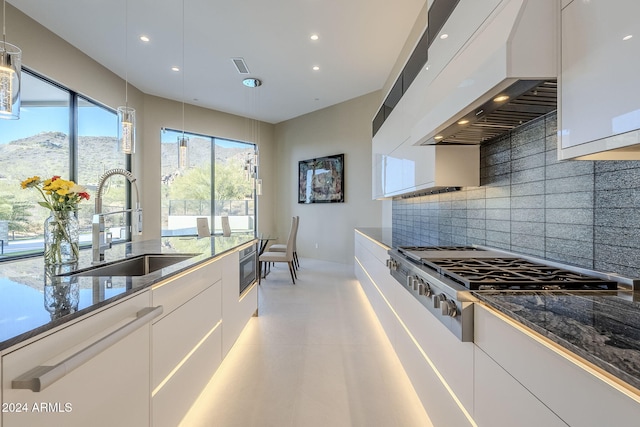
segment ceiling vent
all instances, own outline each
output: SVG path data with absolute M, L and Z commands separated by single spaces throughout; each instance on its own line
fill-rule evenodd
M 240 74 L 249 74 L 249 71 L 247 66 L 243 58 L 231 58 L 237 70 Z

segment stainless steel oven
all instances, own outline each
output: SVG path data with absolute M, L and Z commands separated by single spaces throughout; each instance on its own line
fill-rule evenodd
M 257 280 L 257 258 L 256 245 L 254 244 L 244 249 L 240 250 L 239 255 L 239 294 L 241 294 L 251 285 Z

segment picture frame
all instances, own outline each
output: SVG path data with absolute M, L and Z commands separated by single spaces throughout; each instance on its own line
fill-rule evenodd
M 299 161 L 298 188 L 298 204 L 326 203 L 344 203 L 344 154 L 338 154 L 311 159 Z

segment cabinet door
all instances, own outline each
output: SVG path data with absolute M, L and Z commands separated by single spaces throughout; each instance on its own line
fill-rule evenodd
M 509 426 L 528 427 L 566 427 L 567 425 L 524 387 L 481 350 L 476 347 L 474 362 L 474 385 L 475 403 L 474 418 L 479 427 Z
M 144 324 L 39 392 L 23 389 L 12 389 L 12 381 L 39 366 L 53 366 L 90 347 L 103 338 L 108 339 L 121 328 L 138 320 L 137 313 L 149 306 L 149 293 L 144 293 L 109 307 L 4 355 L 2 361 L 3 402 L 8 406 L 2 414 L 2 425 L 6 427 L 59 425 L 72 426 L 149 426 L 149 354 L 150 324 L 146 319 Z
M 188 411 L 217 369 L 222 360 L 221 351 L 221 282 L 218 281 L 154 324 L 152 330 L 152 367 L 151 371 L 152 419 L 154 427 L 176 426 Z
M 219 258 L 197 267 L 174 279 L 171 279 L 152 290 L 153 305 L 161 304 L 168 307 L 167 313 L 153 323 L 152 330 L 151 388 L 152 406 L 152 426 L 177 426 L 215 372 L 221 362 L 222 311 L 221 292 L 222 263 Z
M 222 331 L 222 354 L 224 358 L 232 347 L 240 335 L 251 318 L 257 310 L 258 306 L 258 288 L 255 284 L 244 291 L 242 295 L 239 295 L 239 252 L 235 251 L 227 255 L 221 260 L 222 266 L 222 316 L 224 320 Z
M 573 1 L 562 10 L 562 46 L 560 100 L 561 113 L 559 127 L 560 144 L 563 149 L 640 129 L 640 86 L 637 82 L 640 68 L 640 4 L 637 0 L 616 0 L 615 5 L 602 1 Z M 638 136 L 628 138 L 620 138 L 613 142 L 601 141 L 588 148 L 583 154 L 593 153 L 630 144 L 638 144 Z

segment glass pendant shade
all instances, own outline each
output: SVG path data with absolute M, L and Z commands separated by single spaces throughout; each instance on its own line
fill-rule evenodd
M 126 154 L 131 154 L 135 153 L 135 109 L 128 107 L 121 107 L 123 106 L 117 108 L 119 125 L 118 130 L 119 149 Z
M 184 170 L 189 167 L 189 159 L 188 144 L 189 138 L 184 136 L 178 136 L 178 163 L 179 169 Z
M 0 118 L 5 119 L 19 119 L 20 115 L 20 106 L 21 102 L 20 93 L 21 57 L 21 50 L 17 47 L 11 44 L 2 42 L 0 45 Z

